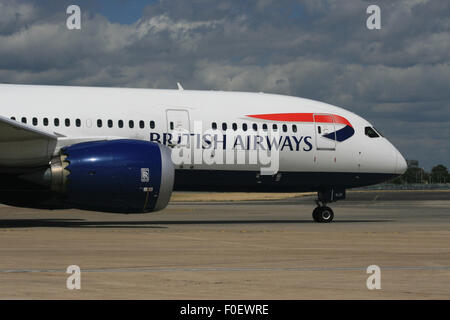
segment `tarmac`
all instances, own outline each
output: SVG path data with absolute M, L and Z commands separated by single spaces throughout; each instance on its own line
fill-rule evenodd
M 450 191 L 356 191 L 348 193 L 348 199 L 330 205 L 335 213 L 335 220 L 328 224 L 313 223 L 311 214 L 315 205 L 311 194 L 289 196 L 281 195 L 277 198 L 259 200 L 253 195 L 248 201 L 241 194 L 238 201 L 216 194 L 213 201 L 208 201 L 208 194 L 178 194 L 167 208 L 160 212 L 138 215 L 124 215 L 74 210 L 42 210 L 11 207 L 0 205 L 0 299 L 314 299 L 450 299 Z M 66 271 L 72 264 L 81 268 L 81 290 L 68 290 L 66 284 L 69 275 Z M 381 289 L 369 290 L 366 285 L 369 275 L 366 269 L 372 265 L 379 266 L 381 273 Z

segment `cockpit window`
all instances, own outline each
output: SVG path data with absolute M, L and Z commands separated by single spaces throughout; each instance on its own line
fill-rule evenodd
M 379 134 L 371 127 L 365 127 L 365 135 L 366 135 L 371 138 L 375 138 L 379 137 Z
M 385 137 L 384 136 L 380 131 L 381 130 L 376 129 L 378 128 L 373 127 L 373 128 L 381 137 Z

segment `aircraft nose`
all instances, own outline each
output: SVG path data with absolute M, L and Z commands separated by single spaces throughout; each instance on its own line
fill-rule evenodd
M 398 174 L 402 174 L 406 172 L 407 168 L 407 163 L 405 159 L 397 149 L 396 164 L 396 173 Z

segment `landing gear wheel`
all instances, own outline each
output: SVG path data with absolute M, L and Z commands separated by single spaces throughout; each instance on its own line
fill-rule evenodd
M 312 215 L 315 222 L 324 223 L 328 223 L 332 221 L 334 217 L 334 213 L 333 213 L 332 209 L 326 206 L 320 206 L 315 208 Z

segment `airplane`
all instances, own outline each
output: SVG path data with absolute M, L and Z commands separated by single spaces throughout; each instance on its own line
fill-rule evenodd
M 303 98 L 273 94 L 259 93 L 186 90 L 179 84 L 177 90 L 53 86 L 0 84 L 0 203 L 22 207 L 55 209 L 72 208 L 113 213 L 146 213 L 164 209 L 168 204 L 173 191 L 317 192 L 316 207 L 313 212 L 313 220 L 322 223 L 332 222 L 335 212 L 326 204 L 345 199 L 347 189 L 380 183 L 405 173 L 407 165 L 401 153 L 370 123 L 358 115 L 339 107 Z M 265 151 L 277 162 L 274 170 L 263 171 L 262 156 Z M 184 161 L 175 160 L 174 153 L 186 155 Z M 237 152 L 227 162 L 224 154 L 231 151 Z

